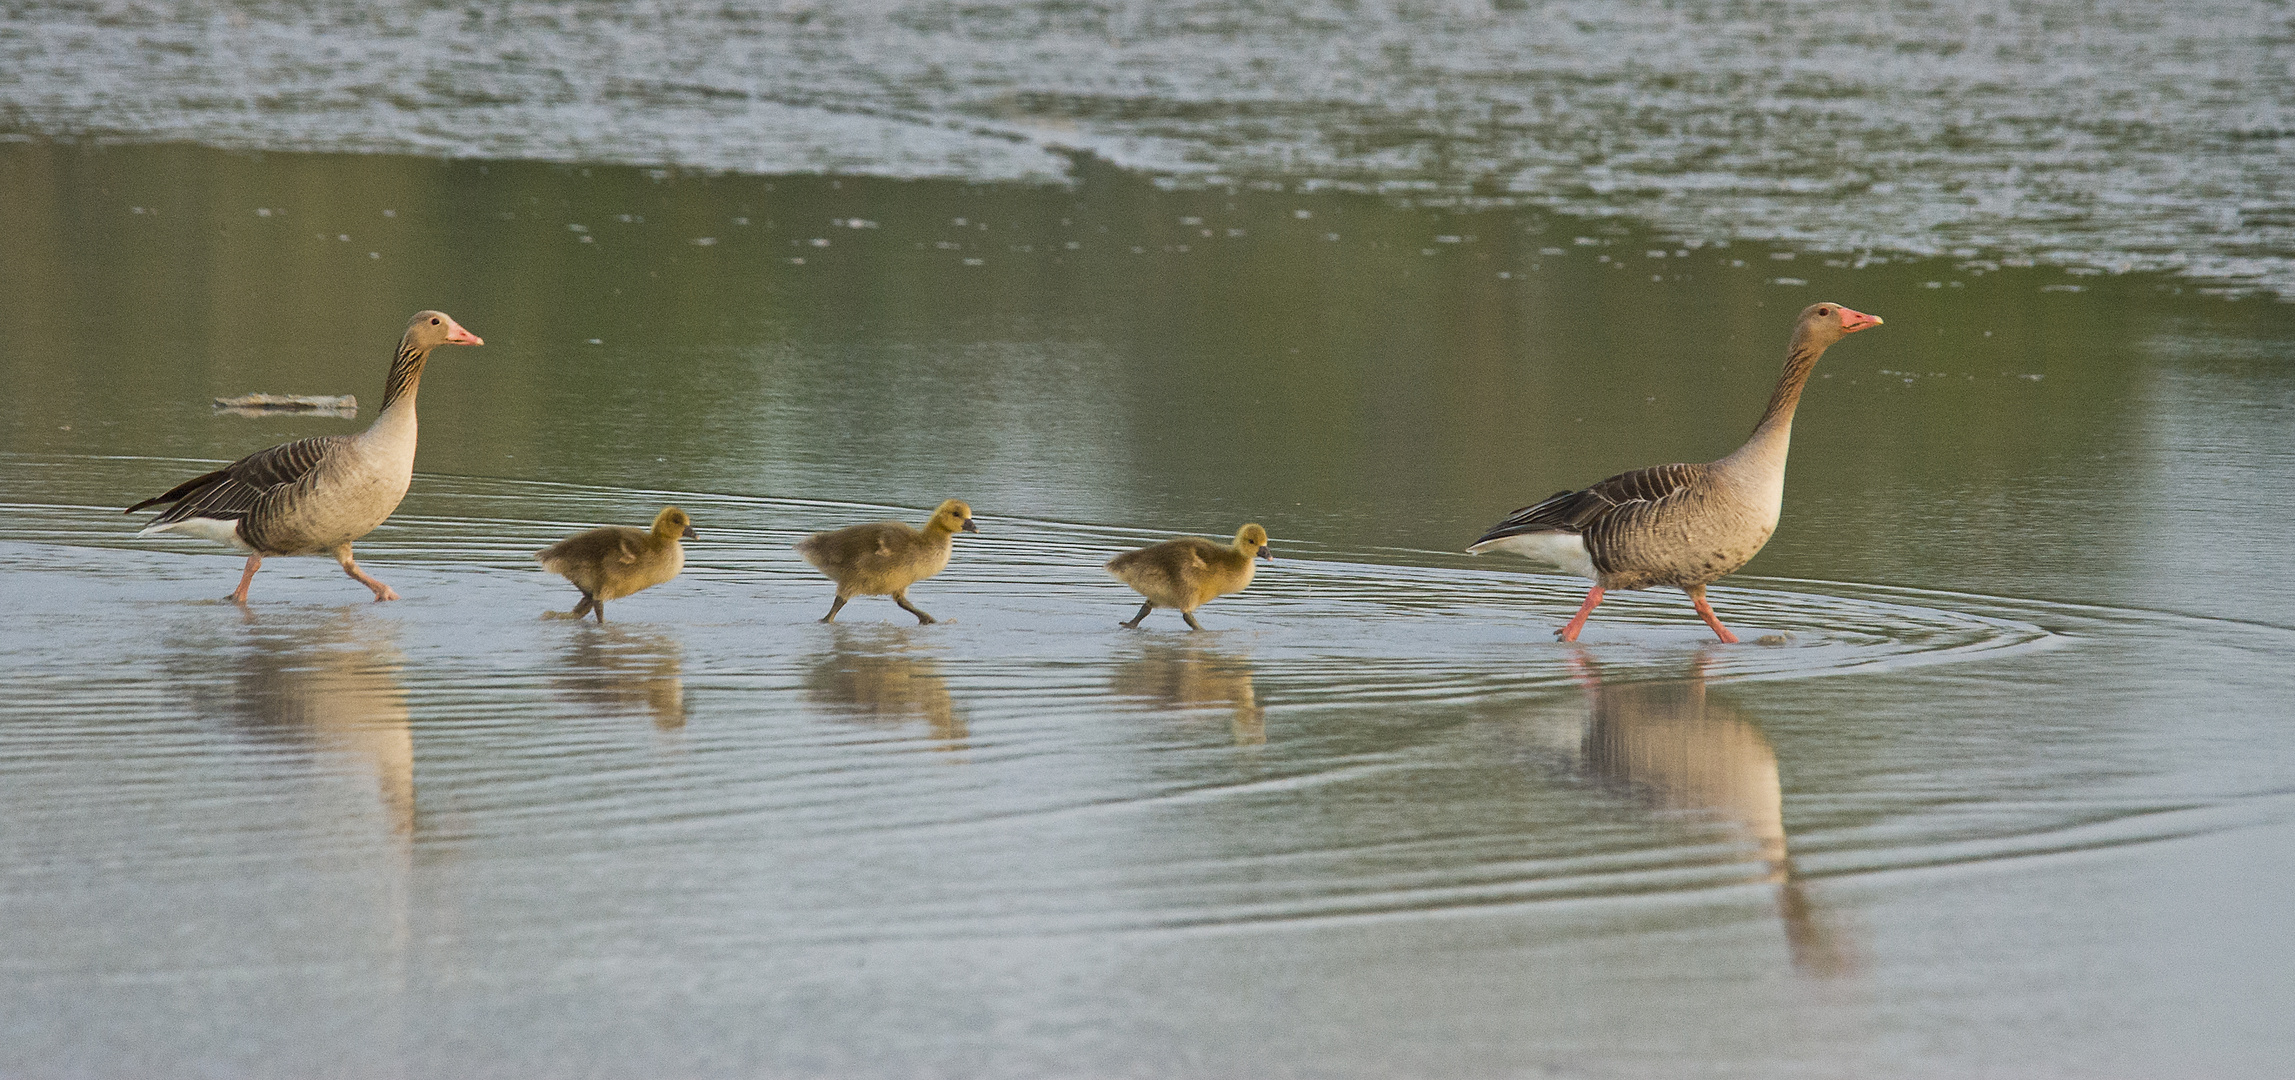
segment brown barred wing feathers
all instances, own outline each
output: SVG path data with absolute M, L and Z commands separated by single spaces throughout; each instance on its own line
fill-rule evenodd
M 321 436 L 271 447 L 185 483 L 163 495 L 136 505 L 129 512 L 157 504 L 174 503 L 153 522 L 154 526 L 200 517 L 225 521 L 246 518 L 265 497 L 308 476 L 346 441 L 345 436 Z
M 1503 538 L 1543 532 L 1590 534 L 1621 513 L 1636 518 L 1668 506 L 1702 477 L 1708 466 L 1689 464 L 1671 464 L 1617 474 L 1585 489 L 1559 492 L 1540 502 L 1515 511 L 1476 541 L 1476 545 Z
M 1604 480 L 1587 489 L 1588 493 L 1596 494 L 1614 507 L 1638 503 L 1663 506 L 1700 483 L 1709 471 L 1709 466 L 1701 464 L 1669 464 L 1622 473 Z

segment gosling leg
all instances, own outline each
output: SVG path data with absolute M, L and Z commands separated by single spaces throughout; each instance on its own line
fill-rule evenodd
M 237 604 L 246 605 L 248 598 L 248 592 L 252 579 L 261 565 L 262 556 L 258 554 L 251 554 L 245 564 L 243 575 L 236 589 L 226 598 Z
M 568 618 L 578 621 L 586 616 L 595 602 L 591 593 L 583 592 L 581 598 L 565 616 L 552 616 Z
M 840 595 L 835 598 L 827 614 L 819 621 L 823 623 L 833 622 L 837 614 L 847 602 L 847 597 Z
M 1690 597 L 1697 612 L 1710 628 L 1715 632 L 1722 643 L 1736 643 L 1740 640 L 1722 624 L 1712 609 L 1705 595 L 1705 586 L 1697 585 L 1684 587 L 1685 593 Z
M 1181 611 L 1182 616 L 1191 629 L 1191 631 L 1199 631 L 1204 630 L 1194 617 L 1191 612 L 1185 611 Z
M 604 604 L 602 600 L 595 600 L 593 603 L 593 609 L 595 613 L 597 622 L 602 625 L 605 621 L 604 612 Z
M 1143 604 L 1133 619 L 1128 622 L 1119 622 L 1119 626 L 1130 628 L 1138 628 L 1143 620 L 1154 609 L 1151 601 Z
M 1565 626 L 1555 631 L 1558 640 L 1565 643 L 1575 642 L 1592 611 L 1599 605 L 1604 597 L 1605 590 L 1598 585 L 1590 589 L 1583 603 L 1574 616 Z
M 920 625 L 932 624 L 937 621 L 934 617 L 910 604 L 907 599 L 904 591 L 893 593 L 892 597 L 899 606 L 917 617 Z
M 351 545 L 344 544 L 333 552 L 346 574 L 368 587 L 374 592 L 376 602 L 399 600 L 399 596 L 386 584 L 372 577 L 359 568 L 353 559 Z

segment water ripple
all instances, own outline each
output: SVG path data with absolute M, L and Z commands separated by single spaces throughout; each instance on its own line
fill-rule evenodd
M 6 506 L 0 566 L 15 612 L 0 633 L 19 693 L 1 704 L 0 774 L 32 778 L 102 748 L 120 761 L 99 784 L 55 793 L 77 812 L 120 813 L 153 799 L 329 849 L 354 849 L 378 836 L 522 867 L 604 850 L 708 852 L 766 844 L 799 893 L 836 875 L 841 900 L 773 932 L 795 939 L 1199 930 L 1760 885 L 1796 912 L 1804 879 L 1933 868 L 2163 839 L 2252 820 L 2264 804 L 1984 799 L 1973 816 L 1954 795 L 1831 805 L 1836 824 L 1787 839 L 1778 753 L 1759 724 L 1705 688 L 1986 662 L 2112 638 L 2190 633 L 2204 619 L 1876 585 L 1738 578 L 1712 596 L 1749 644 L 1719 647 L 1674 592 L 1617 595 L 1573 647 L 1551 641 L 1584 584 L 1445 553 L 1289 549 L 1248 591 L 1205 608 L 1206 633 L 1118 629 L 1132 596 L 1098 567 L 1111 552 L 1163 535 L 1135 528 L 987 516 L 945 573 L 914 592 L 945 623 L 919 628 L 886 602 L 857 601 L 835 626 L 816 623 L 831 590 L 790 548 L 807 531 L 885 517 L 921 520 L 924 508 L 424 475 L 402 513 L 362 545 L 362 559 L 407 599 L 377 607 L 324 560 L 275 560 L 246 610 L 215 600 L 233 581 L 237 558 L 193 543 L 137 541 L 117 511 L 50 497 Z M 617 604 L 605 626 L 540 620 L 572 595 L 528 554 L 578 527 L 645 520 L 665 501 L 688 508 L 701 535 L 683 578 Z M 89 459 L 74 473 L 120 491 L 198 463 Z M 861 858 L 973 865 L 931 888 L 850 868 Z M 153 842 L 197 862 L 199 826 L 165 840 L 113 838 L 73 857 L 123 861 Z M 366 810 L 314 828 L 292 808 L 341 789 Z M 2209 623 L 2209 634 L 2264 651 L 2285 648 L 2289 630 Z M 1787 935 L 1826 966 L 1822 927 L 1790 922 Z M 261 861 L 232 840 L 213 858 Z

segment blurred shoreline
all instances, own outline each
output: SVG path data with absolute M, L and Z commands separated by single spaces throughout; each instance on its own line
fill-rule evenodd
M 441 9 L 412 4 L 218 7 L 187 3 L 27 7 L 0 14 L 0 137 L 188 142 L 230 149 L 378 153 L 645 166 L 764 175 L 809 174 L 1061 185 L 1084 153 L 1170 185 L 1365 191 L 1414 202 L 1528 205 L 1589 217 L 1629 215 L 1680 239 L 1760 240 L 1831 253 L 1873 252 L 2182 274 L 2215 285 L 2295 296 L 2295 81 L 2282 57 L 2286 14 L 2255 2 L 2166 11 L 2139 4 L 1932 5 L 1879 11 L 1834 1 L 1795 7 L 1789 26 L 1732 5 L 1589 2 L 1263 8 L 1254 5 L 782 4 L 760 9 L 498 4 Z

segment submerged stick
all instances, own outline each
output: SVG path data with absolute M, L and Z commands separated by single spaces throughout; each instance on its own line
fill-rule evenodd
M 273 412 L 311 412 L 354 417 L 357 413 L 357 398 L 353 395 L 285 395 L 256 393 L 234 397 L 213 399 L 214 406 L 219 410 L 242 414 L 257 414 Z

